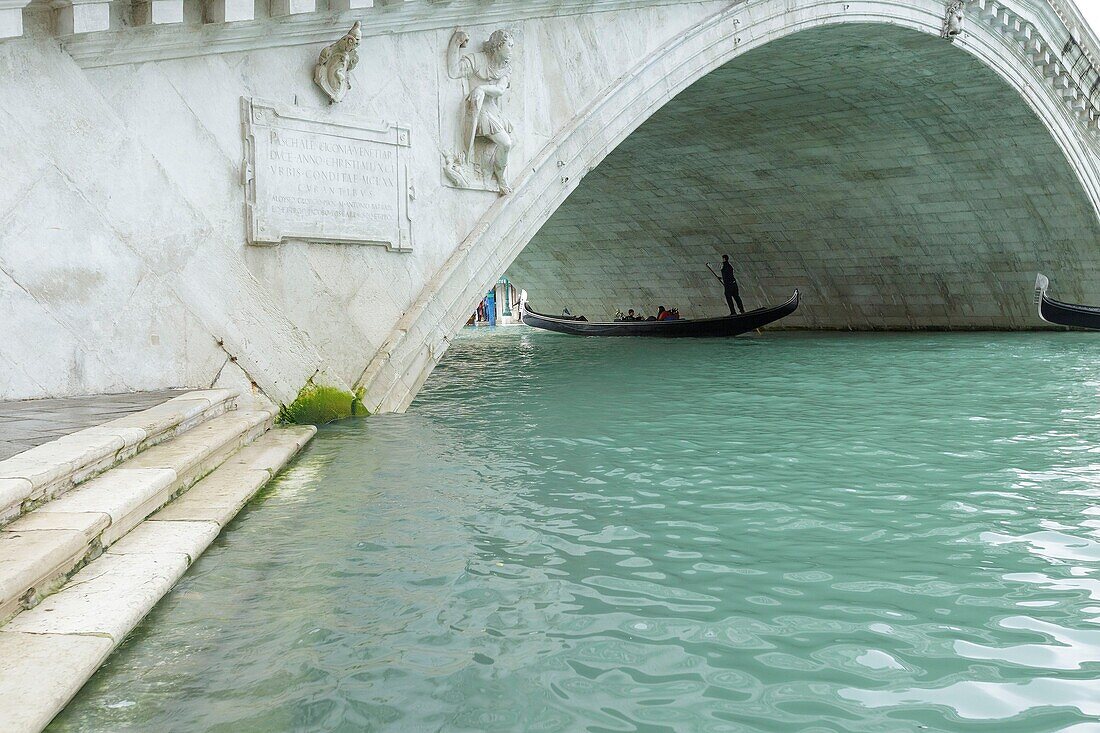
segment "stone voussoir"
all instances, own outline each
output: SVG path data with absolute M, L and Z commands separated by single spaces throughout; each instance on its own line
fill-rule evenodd
M 76 432 L 24 452 L 0 462 L 0 526 L 32 509 L 39 504 L 61 494 L 144 450 L 187 431 L 231 409 L 237 396 L 236 390 L 213 389 L 189 392 L 148 409 L 110 421 L 104 424 Z

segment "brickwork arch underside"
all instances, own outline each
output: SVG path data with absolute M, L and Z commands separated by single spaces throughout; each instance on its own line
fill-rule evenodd
M 534 307 L 548 311 L 568 308 L 600 319 L 619 309 L 675 305 L 691 317 L 724 312 L 720 289 L 703 264 L 726 252 L 736 261 L 748 307 L 779 300 L 797 286 L 805 295 L 804 306 L 789 325 L 816 328 L 1035 328 L 1029 289 L 1037 269 L 1053 274 L 1060 297 L 1100 303 L 1100 225 L 1091 202 L 1051 134 L 1019 94 L 977 58 L 934 36 L 892 26 L 867 24 L 815 28 L 775 41 L 738 57 L 700 79 L 648 119 L 595 168 L 544 225 L 507 271 L 512 280 L 529 291 Z

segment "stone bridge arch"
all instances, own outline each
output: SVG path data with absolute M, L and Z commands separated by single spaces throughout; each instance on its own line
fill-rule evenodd
M 511 196 L 497 200 L 429 282 L 363 372 L 359 382 L 371 411 L 402 411 L 408 406 L 479 297 L 515 260 L 590 172 L 671 100 L 717 69 L 777 42 L 819 29 L 859 28 L 868 33 L 918 33 L 939 44 L 946 5 L 938 0 L 860 0 L 799 3 L 796 10 L 788 0 L 752 0 L 716 13 L 675 38 L 611 84 L 524 166 Z M 1075 45 L 1072 34 L 1047 0 L 1024 0 L 1011 4 L 979 0 L 966 4 L 966 33 L 957 39 L 952 50 L 961 59 L 973 59 L 998 76 L 1018 104 L 1025 105 L 1062 157 L 1076 188 L 1070 205 L 1088 236 L 1099 235 L 1096 212 L 1100 209 L 1100 193 L 1093 149 L 1097 118 L 1081 72 L 1073 72 L 1067 57 Z M 986 139 L 990 156 L 997 154 L 997 134 Z M 1059 214 L 1049 207 L 1040 215 L 1053 218 Z M 1077 51 L 1083 59 L 1089 54 L 1077 42 Z

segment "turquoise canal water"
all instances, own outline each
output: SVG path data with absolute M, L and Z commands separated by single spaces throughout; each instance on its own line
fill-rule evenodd
M 409 413 L 325 427 L 298 462 L 240 516 L 59 718 L 52 731 L 590 731 L 875 731 L 1100 732 L 1100 340 L 1069 334 L 876 335 L 779 335 L 711 342 L 584 340 L 516 328 L 460 338 Z

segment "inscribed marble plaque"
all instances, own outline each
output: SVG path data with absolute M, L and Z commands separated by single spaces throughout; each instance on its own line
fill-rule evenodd
M 259 245 L 271 245 L 290 240 L 316 242 L 383 245 L 394 251 L 409 251 L 412 245 L 411 186 L 408 158 L 410 139 L 408 128 L 385 123 L 376 124 L 351 116 L 245 98 L 243 105 L 246 160 L 245 175 L 249 243 Z

